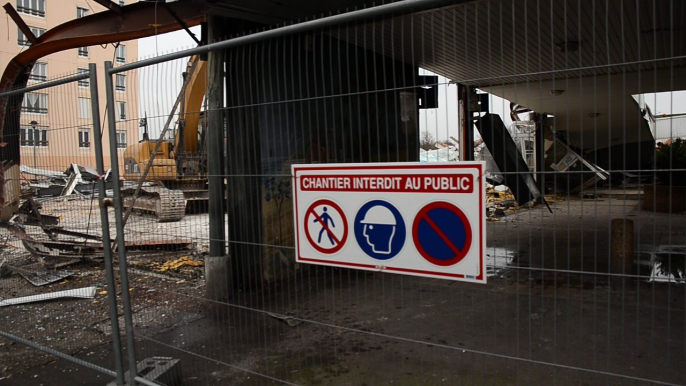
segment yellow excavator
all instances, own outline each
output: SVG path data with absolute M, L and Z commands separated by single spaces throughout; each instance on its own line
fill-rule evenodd
M 206 62 L 194 56 L 190 60 L 184 76 L 184 84 L 170 117 L 158 140 L 152 140 L 148 137 L 147 117 L 140 121 L 144 129 L 143 140 L 127 147 L 124 152 L 124 180 L 139 182 L 139 188 L 127 188 L 122 190 L 125 207 L 135 211 L 154 214 L 160 222 L 178 221 L 183 218 L 187 209 L 194 209 L 206 205 L 208 200 L 205 135 L 205 118 L 201 108 L 207 85 Z M 163 139 L 178 105 L 179 109 L 175 132 L 171 139 Z

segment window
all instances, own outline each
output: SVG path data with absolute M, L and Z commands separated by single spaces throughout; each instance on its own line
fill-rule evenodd
M 126 89 L 126 76 L 121 74 L 116 74 L 116 87 L 115 87 L 117 91 L 125 91 Z
M 117 131 L 116 134 L 116 142 L 117 148 L 126 148 L 126 132 L 124 131 Z
M 17 3 L 17 10 L 18 12 L 41 17 L 45 17 L 45 0 L 17 0 L 16 5 Z
M 24 35 L 22 31 L 18 28 L 18 45 L 21 46 L 30 46 L 31 44 L 28 38 Z M 44 29 L 33 27 L 29 27 L 31 31 L 36 38 L 40 37 L 45 31 Z
M 125 63 L 126 61 L 126 46 L 121 44 L 116 47 L 115 52 L 115 61 L 121 63 Z
M 78 86 L 81 87 L 88 87 L 89 85 L 89 79 L 83 79 L 78 81 Z M 78 68 L 78 74 L 82 74 L 87 73 L 90 71 L 86 68 Z
M 117 103 L 116 101 L 116 109 L 117 117 L 116 115 L 117 120 L 122 121 L 126 120 L 126 102 L 122 102 L 118 101 Z
M 78 115 L 80 119 L 90 119 L 90 99 L 88 98 L 78 98 Z
M 43 82 L 47 80 L 47 63 L 43 62 L 36 62 L 33 67 L 29 76 L 29 80 L 41 82 Z
M 48 146 L 48 133 L 47 127 L 36 127 L 35 129 L 31 126 L 22 125 L 20 128 L 20 146 Z
M 89 129 L 79 129 L 79 148 L 89 148 L 90 146 L 90 133 Z
M 48 111 L 48 101 L 47 94 L 31 93 L 29 92 L 24 95 L 22 102 L 21 112 L 32 113 L 46 114 Z
M 79 18 L 83 17 L 88 15 L 89 10 L 85 8 L 79 7 L 77 7 L 77 13 L 76 17 Z
M 89 47 L 79 47 L 78 50 L 78 56 L 81 57 L 89 57 Z

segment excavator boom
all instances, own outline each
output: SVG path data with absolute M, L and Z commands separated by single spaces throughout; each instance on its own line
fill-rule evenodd
M 120 8 L 121 12 L 104 11 L 73 20 L 51 29 L 38 38 L 37 42 L 13 58 L 6 67 L 0 80 L 0 92 L 27 87 L 28 75 L 36 60 L 53 53 L 73 48 L 126 41 L 178 30 L 183 28 L 175 17 L 179 17 L 187 27 L 196 26 L 205 20 L 207 11 L 205 4 L 197 2 L 177 2 L 164 4 L 171 11 L 162 11 L 154 2 L 138 2 Z M 0 97 L 0 142 L 5 142 L 6 146 L 0 147 L 0 159 L 2 163 L 0 170 L 0 219 L 7 220 L 13 215 L 13 209 L 17 207 L 19 195 L 8 197 L 7 192 L 18 191 L 20 180 L 14 177 L 7 178 L 17 173 L 20 162 L 19 125 L 21 97 Z M 12 8 L 11 4 L 7 3 L 4 8 Z M 155 24 L 151 24 L 150 20 L 156 20 Z

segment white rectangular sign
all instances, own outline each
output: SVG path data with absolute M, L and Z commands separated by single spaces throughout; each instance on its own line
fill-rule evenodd
M 485 264 L 485 183 L 483 162 L 461 162 L 457 163 L 397 163 L 293 165 L 295 209 L 294 216 L 296 235 L 296 261 L 300 262 L 474 282 L 486 283 Z

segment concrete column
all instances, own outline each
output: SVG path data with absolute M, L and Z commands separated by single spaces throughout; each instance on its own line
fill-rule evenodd
M 208 115 L 208 131 L 207 135 L 209 188 L 209 257 L 205 258 L 206 295 L 208 299 L 219 301 L 227 301 L 232 287 L 229 260 L 226 255 L 225 216 L 223 201 L 224 197 L 224 172 L 223 168 L 224 146 L 223 83 L 223 70 L 224 66 L 223 51 L 215 51 L 208 54 L 208 87 L 207 91 Z M 209 43 L 219 41 L 223 34 L 223 18 L 212 16 L 209 21 Z
M 459 84 L 457 85 L 458 93 L 458 115 L 461 129 L 459 137 L 460 141 L 459 147 L 460 153 L 460 160 L 465 161 L 470 161 L 474 160 L 474 126 L 472 123 L 472 115 L 469 108 L 469 87 Z
M 537 200 L 537 203 L 542 204 L 545 200 L 545 145 L 545 127 L 547 124 L 546 114 L 541 114 L 535 113 L 535 123 L 536 127 L 535 136 L 535 148 L 536 156 L 535 160 L 536 182 L 538 188 L 541 193 Z
M 624 219 L 613 219 L 611 222 L 611 272 L 613 273 L 630 275 L 634 273 L 634 268 L 633 263 L 634 259 L 633 242 L 634 225 L 632 220 Z
M 262 168 L 261 164 L 263 145 L 261 138 L 263 131 L 270 121 L 266 116 L 275 112 L 273 107 L 257 108 L 245 107 L 227 109 L 227 158 L 225 167 L 227 171 L 227 191 L 226 204 L 228 219 L 229 251 L 234 290 L 260 286 L 263 270 L 261 266 L 263 257 L 262 238 Z M 226 64 L 227 71 L 226 84 L 228 106 L 244 106 L 262 102 L 258 87 L 271 76 L 269 71 L 274 71 L 278 65 L 268 63 L 263 55 L 264 47 L 257 45 L 233 50 L 227 53 Z M 255 52 L 260 53 L 256 59 Z

